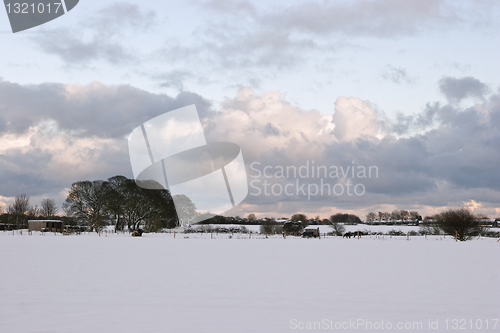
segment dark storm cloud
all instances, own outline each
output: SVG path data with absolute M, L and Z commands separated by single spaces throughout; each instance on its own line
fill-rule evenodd
M 46 190 L 48 191 L 60 188 L 63 184 L 57 180 L 49 179 L 41 172 L 46 164 L 50 162 L 52 155 L 51 153 L 42 151 L 41 149 L 34 149 L 26 153 L 16 151 L 12 151 L 5 154 L 0 154 L 0 175 L 1 191 L 0 195 L 5 196 L 15 196 L 21 193 L 31 193 L 28 195 L 35 195 Z
M 196 104 L 199 112 L 203 118 L 211 112 L 211 103 L 201 96 L 191 92 L 181 92 L 176 97 L 160 94 L 153 94 L 128 85 L 108 86 L 95 82 L 86 86 L 74 86 L 68 87 L 61 84 L 20 85 L 15 83 L 0 81 L 0 128 L 3 132 L 16 133 L 21 133 L 43 120 L 55 120 L 62 130 L 74 131 L 74 136 L 95 136 L 105 138 L 121 138 L 130 133 L 133 129 L 149 119 L 169 111 L 191 104 Z
M 491 100 L 488 114 L 483 114 L 475 108 L 460 109 L 454 108 L 448 105 L 435 109 L 437 127 L 422 134 L 412 137 L 413 144 L 400 144 L 410 139 L 399 139 L 395 144 L 388 144 L 382 141 L 380 145 L 385 148 L 383 154 L 376 154 L 371 158 L 381 165 L 381 169 L 387 169 L 393 172 L 400 172 L 407 176 L 410 171 L 423 176 L 426 181 L 438 182 L 445 181 L 459 188 L 488 188 L 500 192 L 500 174 L 497 169 L 500 164 L 500 156 L 498 148 L 500 144 L 500 129 L 499 122 L 494 120 L 499 118 L 499 107 L 495 96 Z
M 500 191 L 500 174 L 497 169 L 500 164 L 500 156 L 498 148 L 500 144 L 500 105 L 498 95 L 492 95 L 486 104 L 482 105 L 486 110 L 482 112 L 476 107 L 461 109 L 450 105 L 428 104 L 425 110 L 416 116 L 399 118 L 392 130 L 396 133 L 407 132 L 416 129 L 434 126 L 434 128 L 408 138 L 402 138 L 392 141 L 383 139 L 379 144 L 369 143 L 369 149 L 363 149 L 370 160 L 379 165 L 381 170 L 386 170 L 392 179 L 398 179 L 397 181 L 377 182 L 375 188 L 382 193 L 398 193 L 402 188 L 404 192 L 429 190 L 441 182 L 445 182 L 460 189 L 489 189 L 493 191 Z
M 470 97 L 482 98 L 489 90 L 486 84 L 475 78 L 470 76 L 461 78 L 443 77 L 439 82 L 439 86 L 440 90 L 446 97 L 450 101 L 455 102 L 459 102 L 463 99 Z
M 421 113 L 410 115 L 399 113 L 394 121 L 388 121 L 384 129 L 389 132 L 399 135 L 403 135 L 408 133 L 412 130 L 419 130 L 431 128 L 438 120 L 443 125 L 457 126 L 460 124 L 467 124 L 470 126 L 477 123 L 477 119 L 480 115 L 478 111 L 474 109 L 467 109 L 462 112 L 458 112 L 454 106 L 449 104 L 443 105 L 437 102 L 432 103 L 427 103 L 424 109 Z M 487 85 L 476 78 L 472 77 L 466 77 L 458 79 L 447 77 L 439 80 L 439 88 L 451 103 L 458 102 L 467 97 L 477 97 L 486 102 L 487 94 L 492 91 Z M 498 103 L 495 98 L 499 95 L 491 95 L 488 107 L 495 111 L 497 107 Z M 489 116 L 495 118 L 497 113 L 492 112 Z

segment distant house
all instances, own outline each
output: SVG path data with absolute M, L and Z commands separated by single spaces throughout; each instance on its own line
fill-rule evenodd
M 29 227 L 29 231 L 40 231 L 59 232 L 63 232 L 64 226 L 62 221 L 58 220 L 29 220 L 28 223 Z
M 310 227 L 306 227 L 303 234 L 303 237 L 319 237 L 320 235 L 319 231 L 319 227 L 314 227 L 308 226 Z

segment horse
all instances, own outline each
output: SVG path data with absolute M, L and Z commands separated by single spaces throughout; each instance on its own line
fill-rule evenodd
M 134 231 L 131 235 L 134 237 L 141 237 L 143 233 L 143 229 L 139 229 L 136 231 Z

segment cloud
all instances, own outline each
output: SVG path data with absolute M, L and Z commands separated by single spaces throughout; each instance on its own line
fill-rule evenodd
M 214 11 L 232 14 L 246 12 L 250 14 L 255 14 L 256 10 L 255 6 L 251 2 L 247 1 L 220 0 L 212 0 L 206 1 L 201 3 L 202 6 L 206 8 Z
M 181 70 L 175 70 L 166 73 L 153 75 L 152 78 L 157 81 L 160 81 L 159 86 L 162 87 L 169 88 L 173 87 L 180 91 L 184 91 L 184 81 L 194 76 L 190 72 Z
M 269 91 L 261 95 L 257 94 L 249 87 L 240 89 L 235 98 L 226 100 L 222 105 L 222 109 L 206 121 L 206 130 L 207 138 L 213 141 L 228 141 L 236 143 L 245 148 L 246 155 L 253 159 L 268 154 L 277 154 L 289 159 L 295 156 L 309 157 L 313 158 L 322 152 L 322 145 L 336 139 L 332 132 L 331 116 L 326 116 L 315 110 L 303 110 L 292 105 L 282 97 L 280 91 Z
M 344 141 L 351 141 L 365 137 L 375 137 L 379 134 L 380 128 L 380 123 L 377 117 L 377 113 L 372 108 L 369 101 L 363 101 L 358 98 L 352 97 L 348 98 L 344 97 L 338 97 L 335 103 L 335 112 L 332 118 L 332 121 L 335 125 L 334 133 L 339 140 Z
M 341 34 L 347 36 L 366 36 L 384 38 L 416 34 L 431 28 L 450 28 L 465 22 L 474 26 L 478 23 L 485 24 L 492 22 L 492 18 L 480 10 L 492 5 L 492 2 L 481 3 L 473 2 L 457 3 L 441 0 L 437 1 L 433 0 L 412 1 L 408 0 L 364 0 L 344 2 L 300 2 L 292 3 L 268 10 L 262 7 L 252 5 L 245 1 L 232 1 L 224 0 L 206 2 L 201 5 L 222 14 L 238 15 L 248 15 L 266 29 L 305 33 L 309 33 L 318 36 L 322 35 Z
M 42 34 L 32 38 L 32 42 L 36 43 L 44 52 L 58 56 L 69 65 L 86 64 L 94 60 L 103 60 L 113 64 L 126 63 L 132 61 L 138 62 L 140 60 L 135 56 L 136 52 L 123 40 L 127 40 L 124 36 L 131 32 L 146 31 L 155 24 L 156 13 L 151 10 L 145 10 L 137 5 L 124 2 L 118 2 L 100 9 L 90 16 L 86 17 L 71 27 L 60 27 L 53 30 L 58 34 Z
M 81 138 L 75 138 L 69 134 L 58 130 L 54 133 L 46 132 L 45 124 L 41 124 L 30 129 L 29 143 L 2 150 L 0 154 L 0 179 L 2 183 L 1 196 L 12 197 L 24 192 L 30 196 L 57 196 L 61 202 L 65 197 L 60 197 L 61 193 L 74 182 L 80 180 L 106 179 L 112 175 L 119 174 L 131 175 L 127 153 L 126 139 L 105 139 L 93 137 Z M 5 140 L 5 136 L 0 136 L 1 141 Z
M 167 111 L 191 104 L 196 104 L 202 117 L 206 116 L 211 112 L 211 103 L 201 96 L 191 92 L 181 91 L 175 98 L 162 94 L 153 94 L 128 85 L 108 86 L 96 81 L 86 85 L 79 85 L 48 83 L 37 85 L 21 85 L 5 81 L 0 81 L 0 135 L 3 132 L 20 134 L 44 120 L 52 120 L 56 121 L 61 130 L 70 131 L 72 135 L 77 137 L 92 136 L 107 138 L 121 138 L 129 134 L 131 130 L 141 123 Z
M 259 196 L 249 196 L 245 202 L 253 207 L 282 211 L 295 207 L 307 207 L 312 211 L 323 208 L 334 199 L 337 209 L 354 209 L 371 205 L 390 204 L 402 207 L 440 207 L 453 206 L 473 199 L 491 208 L 500 197 L 500 179 L 495 167 L 500 164 L 500 156 L 496 147 L 500 142 L 500 110 L 497 94 L 481 107 L 460 108 L 431 102 L 422 113 L 406 118 L 402 116 L 394 120 L 386 119 L 373 108 L 370 102 L 353 97 L 339 97 L 336 102 L 334 116 L 328 117 L 314 110 L 303 110 L 293 106 L 276 90 L 259 95 L 249 88 L 240 89 L 236 97 L 225 102 L 221 111 L 207 121 L 207 136 L 211 139 L 235 142 L 241 146 L 247 165 L 257 161 L 256 168 L 262 171 L 266 165 L 273 171 L 278 166 L 293 166 L 297 168 L 313 161 L 316 166 L 376 166 L 379 171 L 379 177 L 361 180 L 368 194 L 360 198 L 319 195 L 310 199 L 301 195 Z M 262 174 L 259 180 L 284 186 L 296 179 L 266 179 Z M 320 179 L 306 179 L 309 184 L 320 184 Z M 407 133 L 406 137 L 394 136 L 401 132 Z M 329 184 L 335 184 L 339 179 L 329 179 Z M 258 172 L 250 170 L 251 175 L 257 176 Z M 486 117 L 495 121 L 484 121 Z
M 257 176 L 251 165 L 261 170 L 268 165 L 272 175 L 277 166 L 301 167 L 305 164 L 330 167 L 377 166 L 377 176 L 369 178 L 345 177 L 325 179 L 331 185 L 346 184 L 347 180 L 365 185 L 366 193 L 361 197 L 320 195 L 309 198 L 301 194 L 269 196 L 249 196 L 235 212 L 244 216 L 242 209 L 279 212 L 284 215 L 301 210 L 327 213 L 331 210 L 351 210 L 376 209 L 385 205 L 431 211 L 437 207 L 455 206 L 473 200 L 481 205 L 484 213 L 492 212 L 500 200 L 500 175 L 497 167 L 500 163 L 500 94 L 486 95 L 482 103 L 467 108 L 430 102 L 423 112 L 405 120 L 387 119 L 368 101 L 353 97 L 337 97 L 334 115 L 326 115 L 317 110 L 305 110 L 293 105 L 280 91 L 268 91 L 260 94 L 249 88 L 241 88 L 215 112 L 207 100 L 193 93 L 183 92 L 174 97 L 148 93 L 130 86 L 111 86 L 95 83 L 86 86 L 47 84 L 24 86 L 2 81 L 0 85 L 0 105 L 5 130 L 0 133 L 0 181 L 2 185 L 0 196 L 7 198 L 22 193 L 34 196 L 53 194 L 61 197 L 73 181 L 103 179 L 119 174 L 131 177 L 126 135 L 139 124 L 166 111 L 194 103 L 201 112 L 207 140 L 232 142 L 240 145 L 250 175 L 259 180 L 284 186 L 297 179 Z M 321 178 L 311 177 L 300 180 L 310 184 L 320 184 Z M 395 135 L 406 130 L 406 136 Z M 405 124 L 406 129 L 400 129 L 398 124 Z
M 489 89 L 488 86 L 479 80 L 473 77 L 468 76 L 468 77 L 457 78 L 447 77 L 442 78 L 439 82 L 439 86 L 440 90 L 450 102 L 459 102 L 464 99 L 470 97 L 483 98 L 484 95 L 488 93 Z
M 441 33 L 462 27 L 470 29 L 479 29 L 490 26 L 494 21 L 491 17 L 489 4 L 472 2 L 460 2 L 425 0 L 421 1 L 401 0 L 318 1 L 303 1 L 274 4 L 259 4 L 246 1 L 215 0 L 198 3 L 200 9 L 208 14 L 187 38 L 181 40 L 174 37 L 168 37 L 155 55 L 158 59 L 193 69 L 193 65 L 206 75 L 207 70 L 231 77 L 238 77 L 240 83 L 242 77 L 255 77 L 255 70 L 267 69 L 260 75 L 275 79 L 277 72 L 284 70 L 316 68 L 330 62 L 333 54 L 348 50 L 358 53 L 360 49 L 370 48 L 370 42 L 365 39 L 390 39 L 424 34 L 433 31 Z M 388 67 L 381 75 L 386 79 L 398 83 L 412 84 L 415 80 L 403 67 Z
M 317 34 L 323 34 L 340 33 L 351 36 L 360 36 L 391 37 L 403 35 L 410 35 L 414 34 L 426 26 L 440 24 L 448 26 L 454 22 L 450 18 L 456 17 L 457 13 L 442 1 L 425 0 L 416 2 L 411 1 L 380 0 L 382 1 L 363 1 L 326 3 L 310 2 L 288 7 L 279 14 L 268 14 L 263 17 L 263 21 L 269 25 L 283 29 L 289 29 Z
M 381 75 L 383 79 L 391 81 L 397 84 L 405 83 L 410 84 L 414 83 L 415 79 L 409 75 L 405 69 L 401 67 L 396 67 L 389 65 L 387 65 Z

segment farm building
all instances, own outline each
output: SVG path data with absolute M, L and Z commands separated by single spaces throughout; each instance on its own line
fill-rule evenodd
M 303 237 L 318 237 L 320 236 L 319 231 L 319 227 L 306 227 L 303 234 Z
M 62 221 L 58 220 L 30 220 L 28 221 L 29 227 L 29 231 L 42 231 L 59 232 L 63 232 L 64 226 Z

